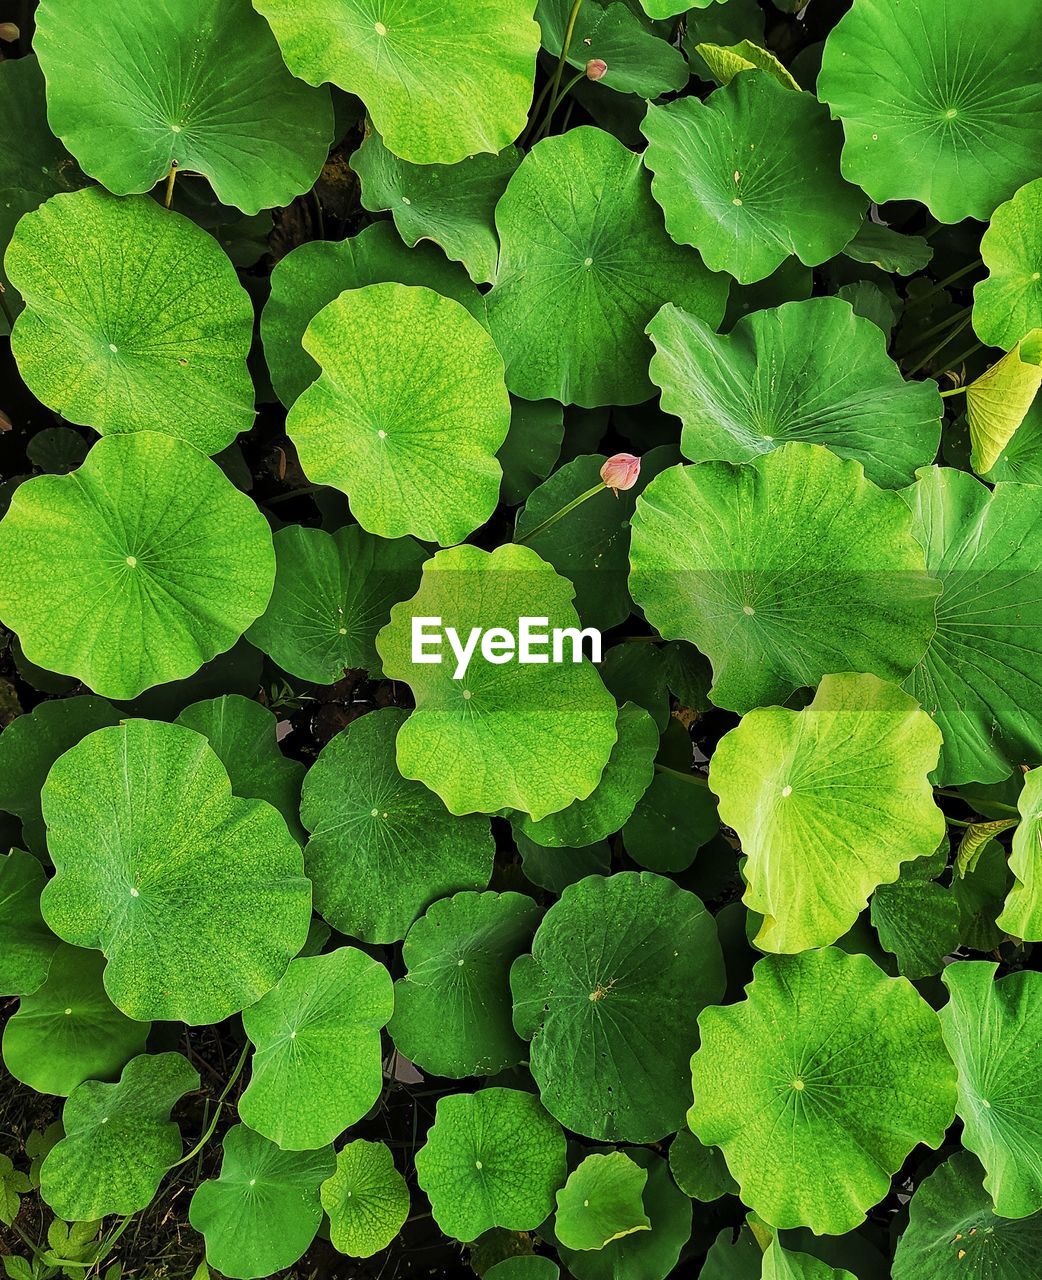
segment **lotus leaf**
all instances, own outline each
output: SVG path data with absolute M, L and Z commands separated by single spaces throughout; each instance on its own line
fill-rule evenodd
M 981 476 L 989 473 L 1001 457 L 1023 421 L 1042 382 L 1042 328 L 1032 331 L 1014 345 L 1005 356 L 966 387 L 966 410 L 972 448 L 971 465 Z
M 347 1143 L 337 1154 L 335 1173 L 320 1186 L 321 1205 L 330 1219 L 330 1239 L 337 1251 L 352 1257 L 367 1258 L 385 1248 L 398 1233 L 408 1217 L 410 1200 L 407 1184 L 396 1168 L 389 1148 L 382 1143 L 358 1140 Z
M 45 925 L 40 912 L 39 898 L 46 879 L 43 868 L 36 858 L 19 849 L 12 849 L 9 854 L 0 858 L 0 994 L 25 996 L 37 991 L 46 981 L 58 941 Z
M 621 1150 L 606 1154 L 590 1154 L 570 1174 L 563 1188 L 557 1192 L 557 1206 L 554 1223 L 555 1236 L 569 1250 L 598 1250 L 610 1243 L 634 1232 L 651 1230 L 651 1223 L 644 1210 L 643 1193 L 648 1173 Z
M 1039 229 L 1042 212 L 1042 179 L 1036 179 L 1022 187 L 1007 201 L 998 206 L 981 241 L 981 254 L 989 275 L 974 287 L 973 326 L 981 342 L 1009 351 L 1029 332 L 1042 326 L 1042 234 Z

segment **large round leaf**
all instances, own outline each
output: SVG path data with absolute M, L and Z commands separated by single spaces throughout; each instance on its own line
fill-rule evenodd
M 92 427 L 100 433 L 154 430 L 179 436 L 208 454 L 217 453 L 254 422 L 253 391 L 246 365 L 253 329 L 253 307 L 230 261 L 214 239 L 188 219 L 145 197 L 119 199 L 96 187 L 55 196 L 18 224 L 4 263 L 27 305 L 12 331 L 12 350 L 29 390 L 68 421 Z
M 1042 974 L 1026 971 L 1011 973 L 996 982 L 997 964 L 972 961 L 948 965 L 943 976 L 952 998 L 940 1012 L 943 1036 L 960 1074 L 957 1110 L 964 1123 L 962 1144 L 976 1154 L 987 1171 L 984 1183 L 1001 1217 L 1023 1219 L 1042 1210 L 1042 1105 L 1035 1084 L 1042 1069 Z
M 367 533 L 357 525 L 348 525 L 332 534 L 321 529 L 289 525 L 273 534 L 276 559 L 275 586 L 266 611 L 249 630 L 249 639 L 290 674 L 321 684 L 334 684 L 348 669 L 363 668 L 378 674 L 379 661 L 375 648 L 375 635 L 388 620 L 391 606 L 416 590 L 420 580 L 420 566 L 426 555 L 422 547 L 411 539 L 386 540 Z
M 388 1029 L 397 1049 L 427 1072 L 451 1078 L 495 1074 L 524 1060 L 525 1048 L 512 1026 L 509 972 L 512 961 L 529 947 L 541 915 L 540 909 L 527 894 L 463 892 L 437 902 L 411 928 L 402 949 L 407 973 L 394 984 L 394 1014 Z
M 413 617 L 438 618 L 465 640 L 474 628 L 501 628 L 516 636 L 521 618 L 546 619 L 547 628 L 578 630 L 572 587 L 529 548 L 506 544 L 489 553 L 467 545 L 440 552 L 425 564 L 420 589 L 412 599 L 394 606 L 389 624 L 376 637 L 386 677 L 408 683 L 417 706 L 398 735 L 397 762 L 404 777 L 418 779 L 437 793 L 452 814 L 518 809 L 538 820 L 591 793 L 599 781 L 616 740 L 616 705 L 590 662 L 567 661 L 579 648 L 562 645 L 564 662 L 494 665 L 477 652 L 459 680 L 454 675 L 456 660 L 446 644 L 441 664 L 417 665 L 412 660 Z
M 17 1013 L 6 1023 L 3 1039 L 3 1060 L 12 1076 L 39 1092 L 67 1096 L 85 1080 L 114 1078 L 131 1058 L 144 1051 L 150 1023 L 128 1019 L 110 1001 L 101 982 L 105 959 L 99 954 L 60 944 L 55 951 L 47 979 L 34 994 L 22 997 Z
M 714 680 L 711 695 L 716 705 L 740 712 L 787 697 L 796 687 L 816 685 L 824 674 L 848 671 L 868 672 L 890 680 L 902 681 L 923 656 L 935 628 L 934 601 L 939 588 L 925 575 L 923 553 L 912 537 L 912 524 L 898 495 L 875 488 L 856 461 L 842 459 L 818 445 L 791 443 L 737 467 L 719 461 L 672 468 L 655 478 L 638 501 L 631 541 L 631 594 L 663 638 L 691 640 L 712 661 Z
M 496 1226 L 513 1231 L 530 1231 L 539 1226 L 552 1210 L 554 1191 L 564 1183 L 566 1171 L 566 1142 L 564 1133 L 534 1094 L 506 1088 L 487 1088 L 474 1093 L 443 1096 L 437 1102 L 435 1122 L 428 1131 L 426 1142 L 415 1156 L 417 1180 L 430 1199 L 435 1220 L 442 1231 L 457 1240 L 470 1241 Z
M 605 1245 L 634 1233 L 652 1229 L 644 1209 L 643 1194 L 648 1172 L 633 1161 L 624 1151 L 614 1151 L 606 1154 L 596 1153 L 588 1156 L 569 1174 L 566 1184 L 558 1191 L 554 1227 L 555 1238 L 567 1249 L 577 1251 L 601 1250 Z
M 1030 331 L 1042 325 L 1042 179 L 1036 179 L 1022 187 L 1014 196 L 996 209 L 981 243 L 981 255 L 990 274 L 974 287 L 973 328 L 983 343 L 1008 351 Z
M 339 932 L 373 943 L 389 943 L 404 938 L 411 923 L 435 900 L 457 890 L 486 888 L 492 873 L 495 846 L 487 819 L 475 815 L 454 820 L 440 800 L 421 784 L 402 776 L 395 759 L 395 741 L 408 715 L 399 709 L 380 709 L 362 717 L 328 743 L 304 780 L 301 809 L 304 824 L 312 833 L 305 851 L 305 867 L 313 882 L 316 908 Z
M 355 236 L 339 242 L 313 241 L 298 246 L 277 264 L 271 274 L 271 293 L 262 313 L 260 329 L 273 387 L 283 404 L 290 406 L 301 392 L 319 376 L 320 368 L 302 346 L 302 339 L 312 318 L 344 291 L 387 282 L 425 286 L 458 301 L 485 324 L 485 301 L 461 268 L 449 262 L 434 246 L 424 245 L 408 250 L 389 222 L 377 222 Z
M 776 1228 L 808 1226 L 816 1233 L 840 1234 L 856 1227 L 889 1189 L 890 1178 L 919 1141 L 938 1148 L 955 1113 L 955 1070 L 942 1041 L 938 1017 L 906 979 L 888 979 L 868 957 L 828 948 L 795 956 L 767 957 L 757 964 L 744 1002 L 705 1010 L 698 1021 L 702 1045 L 692 1059 L 694 1102 L 687 1119 L 701 1142 L 722 1147 L 730 1171 L 740 1184 L 743 1202 Z
M 536 935 L 530 956 L 520 956 L 511 969 L 515 1028 L 530 1042 L 530 1067 L 545 1106 L 568 1128 L 590 1138 L 637 1142 L 655 1141 L 677 1130 L 683 1122 L 687 1061 L 697 1040 L 696 1019 L 703 1008 L 721 998 L 725 982 L 715 923 L 696 896 L 652 873 L 625 872 L 611 877 L 591 876 L 565 889 L 559 901 L 548 911 Z
M 311 187 L 325 160 L 334 129 L 328 91 L 312 91 L 289 73 L 268 27 L 245 0 L 130 0 L 108 21 L 84 25 L 78 0 L 44 0 L 37 10 L 34 45 L 47 81 L 47 108 L 50 125 L 88 173 L 116 194 L 147 192 L 174 167 L 208 177 L 220 202 L 253 214 L 266 207 L 286 204 Z
M 44 918 L 57 935 L 74 945 L 103 951 L 106 956 L 105 987 L 116 1006 L 132 1018 L 177 1019 L 194 1025 L 217 1022 L 258 999 L 275 984 L 304 943 L 310 919 L 310 886 L 303 877 L 301 852 L 278 812 L 265 802 L 232 797 L 228 775 L 204 737 L 180 726 L 131 719 L 119 727 L 97 730 L 64 755 L 51 770 L 42 796 L 49 848 L 57 872 L 41 896 Z
M 532 94 L 539 29 L 533 19 L 534 0 L 444 0 L 433 6 L 421 0 L 340 0 L 332 9 L 321 0 L 253 0 L 254 7 L 268 19 L 292 72 L 312 85 L 330 82 L 362 98 L 380 134 L 394 153 L 415 164 L 454 164 L 477 152 L 498 152 L 517 137 L 525 125 Z
M 844 126 L 845 140 L 842 161 L 844 176 L 864 188 L 875 202 L 920 199 L 941 222 L 955 223 L 969 216 L 986 221 L 997 205 L 1038 172 L 1037 139 L 1042 123 L 1042 31 L 1031 8 L 1016 0 L 994 0 L 983 23 L 978 0 L 924 0 L 898 5 L 888 0 L 857 0 L 827 39 L 817 89 Z
M 39 476 L 20 485 L 0 526 L 0 619 L 19 635 L 26 657 L 45 669 L 75 676 L 104 696 L 129 699 L 156 684 L 182 679 L 231 646 L 263 610 L 270 596 L 276 566 L 268 524 L 249 498 L 237 490 L 214 463 L 185 442 L 152 431 L 104 437 L 95 444 L 81 468 L 66 476 Z
M 487 299 L 490 326 L 506 362 L 508 387 L 527 400 L 550 398 L 586 406 L 640 403 L 653 394 L 646 370 L 651 346 L 642 334 L 661 304 L 671 300 L 716 326 L 723 318 L 727 281 L 708 272 L 698 255 L 673 243 L 667 235 L 640 159 L 607 132 L 584 126 L 536 143 L 515 173 L 495 210 L 501 248 L 497 280 Z
M 320 1186 L 321 1204 L 330 1220 L 330 1241 L 338 1251 L 352 1257 L 369 1257 L 386 1247 L 402 1228 L 409 1214 L 410 1196 L 405 1180 L 395 1167 L 391 1150 L 382 1143 L 358 1140 L 348 1143 L 337 1153 L 335 1173 Z
M 712 271 L 726 271 L 744 285 L 766 278 L 792 254 L 813 267 L 838 254 L 857 232 L 867 207 L 864 195 L 839 175 L 841 132 L 812 94 L 792 91 L 761 70 L 742 72 L 704 101 L 691 95 L 664 106 L 651 106 L 641 128 L 648 141 L 645 162 L 653 174 L 652 192 L 664 211 L 666 229 L 676 242 L 696 247 Z
M 42 1197 L 59 1218 L 71 1221 L 91 1221 L 112 1214 L 131 1215 L 149 1205 L 165 1172 L 182 1154 L 182 1138 L 177 1125 L 168 1118 L 172 1107 L 184 1094 L 198 1087 L 200 1078 L 185 1057 L 173 1052 L 133 1058 L 116 1084 L 107 1084 L 89 1079 L 72 1092 L 62 1111 L 64 1137 L 49 1151 L 40 1170 Z
M 256 1280 L 293 1265 L 311 1245 L 321 1221 L 320 1185 L 333 1175 L 337 1164 L 331 1147 L 305 1152 L 285 1152 L 243 1125 L 235 1125 L 223 1138 L 223 1158 L 219 1176 L 198 1185 L 189 1207 L 189 1223 L 206 1238 L 206 1262 L 232 1280 Z
M 304 334 L 304 348 L 321 366 L 323 374 L 296 399 L 286 424 L 308 478 L 347 493 L 356 519 L 368 531 L 390 539 L 409 533 L 444 545 L 461 541 L 491 515 L 497 503 L 502 471 L 496 456 L 510 425 L 509 400 L 503 380 L 503 361 L 488 333 L 460 304 L 429 289 L 384 282 L 345 292 L 315 315 Z
M 1042 646 L 1042 488 L 1004 483 L 991 490 L 970 475 L 950 469 L 930 468 L 902 496 L 913 512 L 915 534 L 925 549 L 928 570 L 943 588 L 937 604 L 937 630 L 922 660 L 912 672 L 905 686 L 935 719 L 944 735 L 936 781 L 945 785 L 970 781 L 995 782 L 1007 776 L 1016 763 L 1039 758 L 1042 748 L 1042 710 L 1036 689 Z
M 908 693 L 871 675 L 824 676 L 811 704 L 799 712 L 772 706 L 751 711 L 719 743 L 710 762 L 710 785 L 720 799 L 720 819 L 738 833 L 746 859 L 744 902 L 763 918 L 754 943 L 763 951 L 791 953 L 832 943 L 851 927 L 877 885 L 897 880 L 902 862 L 931 855 L 945 834 L 945 817 L 935 803 L 929 775 L 936 765 L 942 739 L 936 726 Z
M 382 1084 L 380 1031 L 392 1015 L 393 997 L 391 980 L 384 966 L 356 948 L 344 947 L 328 954 L 295 959 L 277 985 L 243 1014 L 243 1027 L 254 1046 L 250 1083 L 237 1104 L 241 1120 L 285 1150 L 312 1150 L 327 1145 L 368 1112 L 378 1098 Z
M 647 329 L 657 349 L 650 366 L 651 379 L 662 389 L 661 407 L 682 420 L 681 452 L 692 461 L 722 460 L 736 463 L 747 461 L 793 440 L 825 445 L 841 457 L 860 460 L 870 481 L 887 488 L 912 483 L 917 468 L 933 461 L 939 441 L 942 403 L 934 381 L 906 382 L 887 353 L 883 335 L 874 323 L 855 314 L 848 303 L 836 298 L 814 298 L 754 312 L 740 319 L 728 336 L 717 336 L 701 319 L 666 305 Z
M 43 867 L 35 857 L 19 849 L 12 849 L 9 854 L 0 858 L 0 994 L 24 996 L 36 991 L 45 983 L 58 941 L 43 922 L 39 904 L 40 894 L 46 879 Z

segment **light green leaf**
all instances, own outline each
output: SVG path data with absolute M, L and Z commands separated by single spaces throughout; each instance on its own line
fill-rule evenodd
M 358 525 L 348 525 L 332 533 L 293 524 L 276 531 L 273 538 L 276 558 L 275 586 L 266 611 L 249 630 L 249 639 L 291 675 L 320 684 L 332 684 L 341 679 L 347 669 L 363 668 L 377 675 L 381 666 L 374 646 L 377 632 L 388 620 L 391 606 L 417 589 L 425 551 L 408 537 L 391 541 L 368 534 Z
M 217 465 L 184 441 L 150 432 L 104 437 L 94 445 L 82 467 L 67 476 L 38 476 L 20 485 L 0 526 L 0 561 L 9 567 L 0 581 L 0 619 L 18 634 L 27 658 L 48 670 L 74 675 L 102 695 L 129 700 L 153 685 L 185 678 L 231 646 L 267 605 L 276 565 L 267 522 L 248 496 L 236 490 Z
M 8 855 L 0 857 L 0 994 L 24 997 L 38 990 L 46 981 L 58 941 L 45 925 L 40 912 L 39 900 L 46 878 L 43 868 L 35 857 L 19 849 L 12 849 Z
M 565 1186 L 558 1192 L 554 1228 L 556 1237 L 565 1248 L 573 1250 L 598 1250 L 610 1243 L 634 1232 L 651 1230 L 651 1222 L 644 1210 L 643 1193 L 648 1174 L 623 1151 L 615 1151 L 608 1154 L 593 1154 L 585 1158 L 569 1175 Z
M 771 706 L 750 711 L 718 744 L 710 763 L 709 784 L 720 799 L 720 819 L 738 833 L 745 856 L 745 906 L 763 918 L 754 942 L 763 951 L 792 953 L 830 944 L 850 929 L 876 887 L 897 880 L 902 862 L 930 856 L 945 835 L 945 817 L 934 801 L 929 775 L 936 766 L 941 744 L 940 730 L 909 694 L 870 675 L 824 676 L 811 703 L 800 712 Z
M 1042 879 L 1039 854 L 1042 849 L 1042 769 L 1035 769 L 1025 774 L 1024 787 L 1018 800 L 1021 821 L 1014 832 L 1009 867 L 1016 878 L 997 922 L 999 927 L 1015 937 L 1028 940 L 1042 939 Z
M 232 1280 L 256 1280 L 293 1265 L 312 1244 L 322 1218 L 319 1187 L 336 1172 L 336 1160 L 331 1146 L 308 1152 L 283 1152 L 271 1142 L 240 1124 L 227 1131 L 223 1140 L 223 1159 L 219 1177 L 199 1184 L 189 1206 L 189 1221 L 206 1239 L 206 1262 Z
M 968 217 L 984 220 L 1024 182 L 1037 175 L 1037 128 L 1042 115 L 1042 85 L 1036 72 L 1042 52 L 1042 31 L 1029 10 L 1017 0 L 995 0 L 983 25 L 978 0 L 917 0 L 916 4 L 895 6 L 886 0 L 857 0 L 827 38 L 817 90 L 843 125 L 845 140 L 842 161 L 844 177 L 862 187 L 876 203 L 909 199 L 922 201 L 941 222 L 954 223 Z
M 915 535 L 924 546 L 928 571 L 943 588 L 937 604 L 937 630 L 927 651 L 904 685 L 935 719 L 943 734 L 941 759 L 935 780 L 939 785 L 1000 781 L 1021 761 L 1037 758 L 1042 750 L 1042 711 L 1037 694 L 1037 677 L 1042 654 L 1042 574 L 1042 507 L 1039 488 L 1001 483 L 992 491 L 968 474 L 949 469 L 932 468 L 922 472 L 916 485 L 900 493 L 913 513 Z
M 954 864 L 955 873 L 960 879 L 973 871 L 990 842 L 1006 831 L 1017 826 L 1019 821 L 1015 818 L 1007 818 L 989 821 L 971 823 L 963 829 Z
M 42 915 L 56 934 L 74 945 L 103 951 L 108 961 L 104 985 L 118 1009 L 136 1019 L 177 1019 L 195 1025 L 217 1022 L 257 1000 L 277 982 L 307 937 L 311 898 L 299 848 L 278 812 L 264 801 L 233 798 L 227 772 L 204 737 L 180 726 L 131 719 L 118 727 L 97 730 L 65 754 L 51 770 L 42 796 L 49 848 L 57 873 L 42 892 Z
M 47 81 L 48 121 L 87 173 L 117 195 L 150 191 L 173 167 L 206 176 L 220 201 L 253 215 L 265 207 L 286 205 L 312 186 L 324 163 L 332 135 L 333 116 L 328 92 L 311 90 L 288 72 L 270 31 L 245 0 L 171 0 L 161 5 L 135 0 L 122 6 L 116 20 L 83 26 L 77 0 L 45 0 L 38 8 L 33 44 Z
M 347 1143 L 337 1154 L 335 1174 L 320 1186 L 321 1203 L 330 1221 L 330 1241 L 339 1252 L 352 1257 L 367 1258 L 388 1246 L 402 1228 L 409 1214 L 410 1198 L 406 1181 L 396 1169 L 390 1149 L 382 1143 L 358 1140 Z
M 984 345 L 1010 350 L 1028 333 L 1042 325 L 1042 178 L 1023 185 L 1009 200 L 998 206 L 981 241 L 981 254 L 989 275 L 975 286 L 973 298 L 973 329 Z
M 834 1268 L 819 1259 L 805 1253 L 789 1251 L 782 1246 L 778 1237 L 774 1236 L 764 1253 L 761 1276 L 761 1280 L 858 1280 L 851 1272 L 845 1269 Z
M 426 787 L 401 775 L 395 757 L 395 740 L 407 718 L 407 712 L 391 708 L 374 711 L 355 721 L 326 745 L 304 780 L 301 811 L 304 824 L 312 833 L 305 851 L 305 868 L 313 882 L 316 908 L 340 932 L 375 944 L 403 939 L 412 923 L 434 900 L 461 889 L 485 889 L 492 874 L 495 847 L 487 818 L 476 816 L 455 819 Z
M 703 1203 L 710 1203 L 727 1194 L 738 1194 L 738 1187 L 729 1173 L 720 1148 L 704 1146 L 690 1131 L 682 1130 L 676 1136 L 669 1148 L 669 1169 L 678 1188 L 686 1195 Z
M 529 947 L 542 912 L 533 900 L 524 894 L 463 892 L 434 903 L 411 928 L 402 949 L 407 973 L 395 983 L 394 1014 L 388 1029 L 398 1051 L 427 1072 L 454 1079 L 475 1075 L 491 1076 L 524 1060 L 525 1048 L 512 1026 L 509 972 L 512 961 Z
M 1008 353 L 966 387 L 966 409 L 972 448 L 971 463 L 978 474 L 987 475 L 1003 454 L 1027 413 L 1042 382 L 1042 328 L 1032 331 L 1015 344 Z
M 182 1155 L 182 1140 L 178 1126 L 168 1118 L 172 1107 L 184 1094 L 199 1087 L 199 1075 L 179 1053 L 137 1056 L 128 1063 L 118 1083 L 108 1084 L 89 1079 L 74 1090 L 65 1104 L 62 1117 L 65 1135 L 47 1154 L 41 1169 L 41 1195 L 57 1216 L 68 1221 L 83 1222 L 114 1214 L 133 1214 L 149 1205 L 166 1170 Z
M 799 92 L 801 87 L 785 66 L 769 51 L 747 39 L 729 46 L 710 43 L 700 43 L 695 46 L 695 52 L 701 56 L 719 85 L 727 85 L 740 73 L 749 70 L 758 69 L 773 77 L 782 86 Z
M 566 64 L 577 70 L 583 71 L 592 58 L 607 63 L 607 69 L 598 84 L 615 91 L 650 99 L 681 89 L 687 84 L 690 72 L 682 53 L 661 35 L 665 34 L 626 0 L 585 0 L 575 18 Z M 543 48 L 554 60 L 560 55 L 571 15 L 572 0 L 538 0 L 536 15 L 541 27 Z
M 260 330 L 274 390 L 287 408 L 319 376 L 320 368 L 302 346 L 303 335 L 314 316 L 346 290 L 390 282 L 428 287 L 463 304 L 482 324 L 486 324 L 484 300 L 459 266 L 448 262 L 435 247 L 421 244 L 411 251 L 406 248 L 389 222 L 378 222 L 342 242 L 315 241 L 301 244 L 280 261 L 271 273 L 271 295 L 262 312 Z
M 533 943 L 531 956 L 520 956 L 511 969 L 515 1029 L 531 1042 L 529 1064 L 545 1106 L 564 1126 L 586 1137 L 633 1142 L 656 1141 L 679 1128 L 683 1120 L 686 1066 L 696 1040 L 696 1018 L 701 1010 L 722 997 L 724 976 L 715 923 L 696 896 L 651 873 L 624 872 L 610 877 L 592 876 L 568 887 L 546 914 Z
M 476 152 L 499 152 L 522 132 L 531 101 L 539 30 L 533 19 L 534 0 L 445 0 L 434 7 L 417 0 L 340 0 L 335 10 L 315 0 L 254 0 L 254 7 L 269 20 L 291 72 L 311 84 L 332 83 L 362 99 L 391 152 L 415 164 L 453 164 Z
M 789 443 L 738 468 L 718 461 L 670 469 L 655 478 L 638 501 L 632 532 L 630 590 L 651 624 L 664 638 L 689 640 L 711 659 L 715 678 L 710 696 L 716 705 L 740 712 L 771 702 L 783 702 L 796 687 L 816 685 L 822 676 L 836 671 L 862 671 L 900 682 L 922 657 L 935 630 L 934 601 L 939 588 L 924 573 L 923 555 L 898 496 L 874 487 L 855 460 L 842 460 L 818 445 Z
M 385 283 L 345 292 L 318 313 L 304 332 L 304 348 L 322 367 L 322 375 L 293 403 L 286 426 L 308 478 L 348 494 L 356 520 L 368 531 L 390 539 L 409 534 L 445 545 L 461 541 L 491 515 L 497 503 L 502 471 L 495 454 L 506 438 L 510 417 L 502 360 L 487 331 L 458 303 L 427 288 Z
M 539 1226 L 552 1210 L 554 1193 L 566 1178 L 566 1143 L 563 1131 L 544 1109 L 536 1095 L 506 1088 L 487 1088 L 472 1094 L 443 1095 L 436 1104 L 436 1118 L 415 1158 L 417 1181 L 430 1200 L 435 1221 L 445 1234 L 460 1241 L 473 1241 L 483 1232 L 497 1226 L 514 1231 L 530 1231 Z
M 490 327 L 506 362 L 508 387 L 517 395 L 534 400 L 548 397 L 589 407 L 643 402 L 654 393 L 646 372 L 651 345 L 641 335 L 662 303 L 672 301 L 715 325 L 722 319 L 728 282 L 708 272 L 697 254 L 674 244 L 667 235 L 640 159 L 608 133 L 584 126 L 536 143 L 513 176 L 495 212 L 501 247 L 498 277 L 487 301 Z
M 356 948 L 344 947 L 327 954 L 293 960 L 279 982 L 243 1015 L 243 1026 L 254 1047 L 250 1083 L 238 1102 L 239 1116 L 249 1127 L 277 1144 L 283 1150 L 313 1150 L 327 1145 L 368 1112 L 379 1096 L 382 1085 L 380 1032 L 394 1010 L 391 978 L 381 964 Z
M 104 433 L 149 430 L 179 436 L 209 455 L 221 450 L 254 421 L 253 390 L 246 364 L 253 331 L 253 307 L 231 263 L 214 239 L 186 218 L 145 197 L 120 199 L 96 187 L 53 197 L 18 223 L 6 256 L 5 267 L 27 304 L 12 331 L 12 351 L 30 391 L 64 418 Z
M 778 1229 L 807 1225 L 817 1234 L 839 1234 L 854 1229 L 889 1189 L 890 1178 L 919 1141 L 938 1148 L 955 1111 L 955 1070 L 944 1047 L 937 1016 L 905 978 L 888 979 L 868 957 L 828 948 L 794 956 L 766 957 L 757 964 L 745 1000 L 732 1006 L 706 1009 L 698 1020 L 702 1044 L 692 1060 L 694 1102 L 687 1119 L 702 1142 L 722 1147 L 730 1171 L 740 1184 L 743 1202 Z
M 104 959 L 100 954 L 58 944 L 45 982 L 37 991 L 22 998 L 17 1012 L 5 1025 L 3 1040 L 3 1062 L 13 1077 L 40 1093 L 67 1096 L 86 1080 L 115 1078 L 130 1059 L 144 1051 L 151 1023 L 127 1019 L 110 1001 L 102 983 Z
M 440 796 L 451 813 L 496 812 L 504 807 L 520 810 L 537 820 L 591 794 L 601 776 L 616 740 L 617 707 L 590 662 L 570 662 L 567 644 L 562 664 L 493 665 L 477 652 L 461 679 L 454 679 L 455 658 L 448 652 L 440 665 L 418 666 L 411 661 L 412 618 L 441 616 L 444 628 L 452 627 L 465 638 L 476 625 L 487 631 L 500 626 L 516 635 L 520 617 L 546 618 L 548 628 L 579 630 L 571 586 L 529 548 L 506 544 L 489 553 L 467 545 L 440 552 L 425 563 L 420 589 L 412 599 L 395 606 L 376 642 L 386 677 L 410 685 L 417 707 L 398 734 L 397 763 L 404 777 L 418 779 Z
M 411 247 L 424 240 L 436 242 L 451 260 L 461 262 L 475 283 L 491 283 L 495 277 L 499 250 L 494 221 L 494 209 L 522 155 L 511 145 L 496 155 L 471 155 L 452 165 L 416 165 L 402 160 L 387 149 L 378 133 L 371 131 L 349 161 L 360 182 L 362 206 L 373 212 L 389 210 L 404 242 Z
M 861 461 L 868 479 L 885 488 L 911 483 L 917 468 L 931 463 L 937 451 L 943 405 L 934 382 L 906 382 L 886 351 L 886 341 L 876 326 L 836 298 L 810 298 L 741 317 L 730 335 L 718 336 L 698 318 L 665 305 L 647 328 L 656 349 L 650 368 L 651 378 L 662 390 L 662 408 L 682 420 L 681 452 L 694 462 L 719 459 L 735 463 L 751 460 L 792 440 L 821 444 L 840 456 Z
M 791 254 L 812 267 L 838 254 L 855 234 L 865 215 L 866 199 L 859 190 L 839 177 L 840 129 L 811 94 L 794 92 L 761 70 L 743 72 L 703 101 L 688 96 L 661 107 L 651 106 L 640 129 L 649 142 L 644 161 L 653 174 L 652 193 L 663 209 L 667 231 L 676 242 L 697 247 L 710 270 L 727 272 L 745 285 L 766 278 Z
M 0 1223 L 10 1226 L 18 1216 L 21 1205 L 20 1196 L 31 1190 L 30 1180 L 25 1174 L 15 1169 L 9 1157 L 0 1154 Z M 8 1276 L 13 1280 L 35 1280 L 31 1270 L 23 1260 L 4 1255 L 3 1263 Z M 12 1269 L 11 1262 L 21 1263 L 24 1270 L 16 1267 Z
M 844 256 L 858 262 L 872 265 L 885 272 L 906 276 L 919 272 L 928 266 L 933 256 L 933 248 L 924 237 L 899 233 L 867 217 L 857 234 L 843 249 Z

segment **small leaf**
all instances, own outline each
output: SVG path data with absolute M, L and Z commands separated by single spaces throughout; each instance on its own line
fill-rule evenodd
M 774 54 L 749 40 L 743 40 L 730 46 L 708 43 L 698 43 L 694 49 L 702 58 L 719 85 L 727 85 L 741 72 L 754 69 L 758 69 L 773 77 L 782 86 L 800 92 L 800 86 L 793 76 Z
M 8 855 L 0 857 L 0 994 L 24 997 L 38 990 L 46 981 L 58 940 L 45 925 L 40 912 L 39 898 L 46 880 L 45 872 L 37 859 L 21 850 L 13 848 Z
M 706 1147 L 688 1130 L 682 1130 L 676 1136 L 669 1148 L 669 1169 L 678 1187 L 686 1195 L 703 1203 L 710 1203 L 727 1194 L 738 1194 L 738 1186 L 729 1173 L 722 1153 L 718 1147 Z
M 367 1258 L 387 1247 L 402 1228 L 409 1214 L 410 1198 L 406 1181 L 396 1169 L 390 1149 L 382 1143 L 357 1140 L 346 1144 L 336 1155 L 336 1172 L 320 1187 L 321 1205 L 330 1219 L 330 1241 L 339 1252 L 351 1257 Z
M 642 1197 L 648 1174 L 624 1152 L 616 1151 L 609 1154 L 594 1154 L 586 1157 L 570 1175 L 565 1185 L 557 1194 L 557 1207 L 554 1223 L 555 1234 L 562 1245 L 572 1250 L 598 1250 L 610 1243 L 634 1232 L 651 1230 L 651 1223 L 645 1212 Z
M 972 449 L 971 464 L 978 474 L 985 475 L 992 470 L 1023 421 L 1042 382 L 1042 328 L 1030 331 L 1000 360 L 966 387 L 966 406 Z
M 1023 185 L 1010 199 L 996 207 L 981 243 L 981 254 L 989 275 L 975 286 L 973 302 L 973 329 L 985 345 L 1010 351 L 1024 335 L 1042 326 L 1042 273 L 1039 269 L 1042 250 L 1039 222 L 1042 215 L 1042 178 Z

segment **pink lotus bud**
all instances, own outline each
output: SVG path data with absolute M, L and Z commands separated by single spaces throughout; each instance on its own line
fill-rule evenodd
M 588 61 L 585 68 L 585 73 L 588 80 L 596 82 L 600 80 L 604 77 L 608 70 L 608 66 L 606 62 L 601 59 L 595 58 Z
M 640 458 L 628 453 L 619 453 L 608 459 L 601 468 L 600 475 L 605 486 L 616 492 L 629 490 L 635 485 L 640 473 L 641 462 Z

